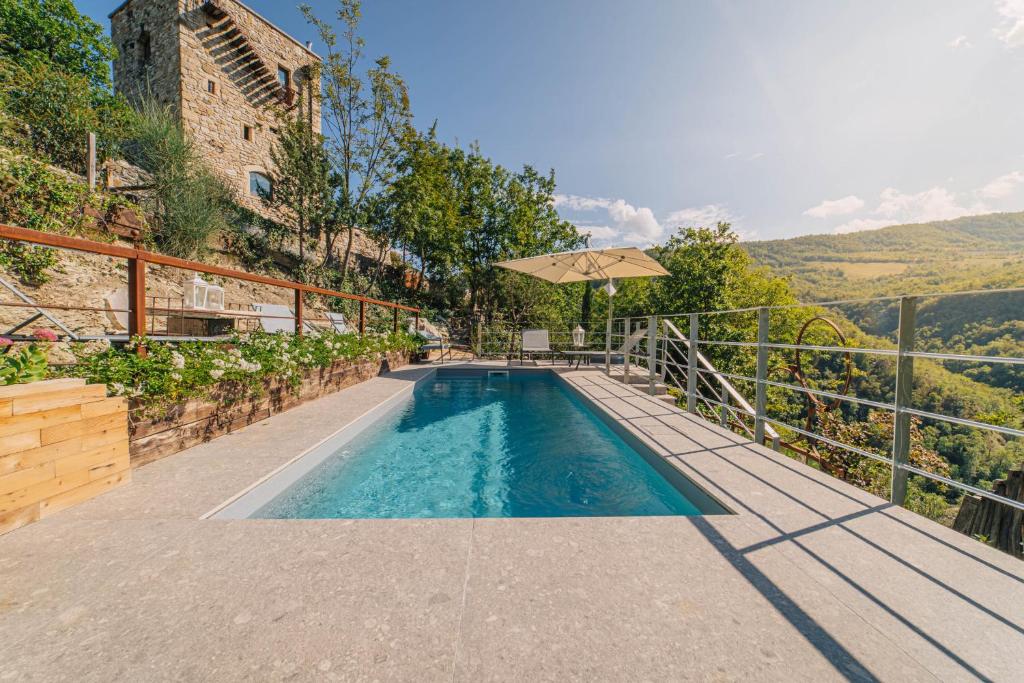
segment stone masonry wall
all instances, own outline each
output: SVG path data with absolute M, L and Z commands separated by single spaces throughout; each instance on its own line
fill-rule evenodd
M 113 63 L 115 88 L 132 100 L 150 95 L 163 105 L 180 109 L 180 63 L 178 25 L 178 0 L 129 0 L 111 15 L 111 36 L 119 55 Z
M 282 116 L 310 117 L 314 130 L 320 131 L 320 106 L 314 97 L 310 103 L 307 67 L 318 64 L 320 58 L 241 3 L 230 0 L 215 0 L 216 14 L 204 9 L 202 0 L 131 0 L 112 16 L 112 35 L 119 48 L 144 30 L 151 32 L 150 44 L 158 75 L 151 90 L 160 100 L 176 103 L 186 131 L 190 134 L 203 158 L 222 176 L 236 194 L 240 204 L 278 221 L 283 217 L 265 206 L 259 196 L 250 192 L 250 172 L 269 173 L 273 140 Z M 288 71 L 294 95 L 282 102 L 280 87 L 260 85 L 253 75 L 250 48 L 276 78 L 279 67 Z M 146 73 L 132 62 L 131 54 L 115 63 L 116 88 L 125 92 L 139 92 Z M 134 56 L 138 58 L 141 48 L 135 39 Z

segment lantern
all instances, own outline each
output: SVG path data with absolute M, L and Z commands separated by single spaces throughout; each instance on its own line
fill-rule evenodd
M 224 290 L 221 286 L 210 284 L 208 288 L 206 307 L 211 310 L 224 310 Z
M 603 288 L 607 293 L 609 297 L 614 296 L 617 290 L 612 279 L 610 279 Z
M 575 348 L 580 348 L 584 346 L 585 342 L 585 330 L 578 324 L 572 333 L 573 344 Z
M 199 309 L 206 308 L 209 285 L 197 275 L 193 279 L 185 284 L 184 293 L 184 306 L 188 308 Z

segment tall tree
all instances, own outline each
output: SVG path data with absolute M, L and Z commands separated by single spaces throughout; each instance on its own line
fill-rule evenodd
M 411 120 L 407 88 L 403 80 L 391 70 L 389 57 L 379 57 L 364 74 L 362 70 L 365 42 L 357 33 L 361 12 L 359 0 L 341 0 L 336 16 L 341 25 L 340 35 L 329 23 L 318 18 L 307 4 L 300 7 L 305 17 L 316 29 L 327 50 L 323 71 L 323 118 L 327 130 L 333 170 L 334 198 L 330 219 L 323 224 L 327 249 L 325 260 L 333 259 L 335 239 L 342 233 L 347 233 L 348 240 L 340 268 L 341 285 L 348 275 L 355 227 L 364 225 L 379 193 L 388 185 L 395 173 L 395 162 L 399 154 L 399 142 Z
M 86 77 L 94 88 L 110 90 L 110 63 L 117 54 L 111 42 L 104 34 L 103 27 L 77 11 L 72 0 L 0 0 L 0 55 L 23 67 L 44 63 L 64 72 Z
M 330 166 L 324 138 L 313 131 L 308 122 L 300 117 L 293 118 L 285 116 L 280 123 L 279 133 L 271 150 L 273 165 L 271 195 L 264 198 L 270 205 L 281 208 L 294 220 L 299 249 L 299 277 L 304 278 L 306 244 L 310 236 L 318 236 L 329 217 L 333 198 L 330 175 Z

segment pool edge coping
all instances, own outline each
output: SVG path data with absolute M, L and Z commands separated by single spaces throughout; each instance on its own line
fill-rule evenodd
M 309 457 L 317 450 L 346 432 L 350 432 L 338 445 L 344 444 L 375 423 L 410 397 L 420 383 L 434 376 L 438 368 L 432 368 L 419 377 L 327 435 L 323 438 L 202 515 L 199 519 L 237 520 L 252 519 L 252 515 L 322 462 L 335 451 L 327 449 L 317 457 Z M 294 471 L 283 476 L 289 468 Z M 266 487 L 265 491 L 257 492 L 261 487 Z M 251 496 L 251 501 L 244 501 Z

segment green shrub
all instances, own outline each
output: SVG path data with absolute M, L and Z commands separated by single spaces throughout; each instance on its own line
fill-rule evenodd
M 64 72 L 42 62 L 23 67 L 7 63 L 0 63 L 0 103 L 8 120 L 2 130 L 5 144 L 25 152 L 31 153 L 77 173 L 85 173 L 87 153 L 87 133 L 96 133 L 99 160 L 116 156 L 120 142 L 130 129 L 132 113 L 123 98 L 93 88 L 86 77 Z
M 232 193 L 225 183 L 204 164 L 195 150 L 193 143 L 171 111 L 152 100 L 146 100 L 141 103 L 132 131 L 131 141 L 125 144 L 125 154 L 128 159 L 151 174 L 152 190 L 146 208 L 156 223 L 153 227 L 156 244 L 164 253 L 184 258 L 197 257 L 205 251 L 214 235 L 225 232 L 229 227 L 225 216 L 231 209 Z
M 267 378 L 280 378 L 296 388 L 301 381 L 302 370 L 328 366 L 336 360 L 344 358 L 353 359 L 391 351 L 413 351 L 418 345 L 416 338 L 405 334 L 360 337 L 354 334 L 340 334 L 326 331 L 315 336 L 257 333 L 239 336 L 226 343 L 201 342 L 157 343 L 147 340 L 147 353 L 143 358 L 129 349 L 112 349 L 82 358 L 77 366 L 60 372 L 86 378 L 90 383 L 105 383 L 112 394 L 137 398 L 151 411 L 191 398 L 207 396 L 215 386 L 227 384 L 232 387 L 232 395 L 239 399 L 260 392 Z
M 125 206 L 141 213 L 138 208 L 120 196 L 89 192 L 85 184 L 57 171 L 40 161 L 0 149 L 0 222 L 30 229 L 67 235 L 79 235 L 86 227 L 83 211 L 84 207 L 91 206 L 104 214 L 118 206 Z M 4 240 L 0 242 L 0 265 L 12 271 L 25 283 L 40 284 L 48 280 L 47 271 L 56 264 L 57 259 L 55 250 Z

